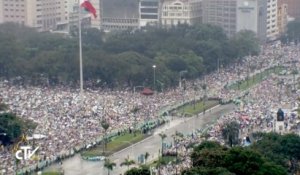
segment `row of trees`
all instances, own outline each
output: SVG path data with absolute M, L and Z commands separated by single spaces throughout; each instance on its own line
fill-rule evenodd
M 249 54 L 258 54 L 259 48 L 257 40 L 254 33 L 247 31 L 242 31 L 232 38 L 228 39 L 221 28 L 209 25 L 198 25 L 194 26 L 180 25 L 179 26 L 168 29 L 150 27 L 146 29 L 133 32 L 128 31 L 111 34 L 106 34 L 96 29 L 85 29 L 83 32 L 83 46 L 84 80 L 94 84 L 114 86 L 120 86 L 120 84 L 128 86 L 145 84 L 152 85 L 153 75 L 153 70 L 152 65 L 156 64 L 157 79 L 162 85 L 167 86 L 177 84 L 178 77 L 180 71 L 187 70 L 186 78 L 195 78 L 209 71 L 216 70 L 218 58 L 221 64 L 226 65 L 231 63 L 237 59 Z M 79 78 L 78 43 L 76 29 L 72 37 L 64 37 L 60 35 L 47 33 L 39 33 L 29 28 L 15 24 L 7 23 L 0 25 L 0 76 L 8 79 L 20 76 L 31 83 L 36 83 L 46 82 L 51 84 L 66 83 L 76 84 Z
M 191 156 L 192 162 L 192 168 L 184 171 L 181 175 L 254 175 L 279 175 L 294 174 L 299 172 L 300 144 L 300 136 L 293 134 L 281 135 L 274 133 L 257 133 L 254 138 L 258 139 L 255 143 L 248 147 L 229 147 L 221 146 L 219 143 L 206 141 L 194 148 L 194 150 Z
M 125 158 L 123 162 L 120 163 L 120 166 L 127 166 L 128 171 L 124 174 L 127 175 L 150 175 L 150 171 L 148 166 L 144 165 L 143 165 L 140 167 L 135 167 L 129 170 L 129 167 L 137 163 L 133 160 L 129 159 L 129 157 L 127 158 Z M 109 159 L 105 159 L 104 166 L 107 170 L 108 174 L 109 175 L 112 170 L 113 172 L 114 167 L 115 167 L 118 165 Z M 147 159 L 150 153 L 146 152 L 145 157 L 145 159 Z
M 295 134 L 288 134 L 282 135 L 275 133 L 253 133 L 251 136 L 252 145 L 245 147 L 239 147 L 239 130 L 240 128 L 237 122 L 233 121 L 226 124 L 222 129 L 222 133 L 226 146 L 217 142 L 205 141 L 198 146 L 194 146 L 193 152 L 191 155 L 192 167 L 181 172 L 182 175 L 279 175 L 296 174 L 300 172 L 299 162 L 300 158 L 300 137 Z M 127 175 L 144 175 L 140 172 L 146 173 L 150 173 L 149 167 L 143 165 L 142 167 L 132 169 L 127 171 Z M 167 164 L 160 161 L 160 157 L 157 163 L 157 167 L 159 170 L 161 165 L 165 165 Z M 162 145 L 166 136 L 165 134 L 160 134 Z M 178 135 L 181 139 L 181 134 L 176 132 L 176 133 L 173 137 Z

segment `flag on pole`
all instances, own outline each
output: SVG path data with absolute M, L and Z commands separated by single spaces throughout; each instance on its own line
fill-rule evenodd
M 95 18 L 97 17 L 96 10 L 89 0 L 80 0 L 80 6 L 84 8 L 84 9 L 90 13 L 92 13 Z

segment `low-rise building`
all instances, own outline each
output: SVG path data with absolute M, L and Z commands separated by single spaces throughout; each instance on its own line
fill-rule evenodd
M 181 24 L 188 24 L 190 25 L 203 22 L 202 21 L 202 0 L 166 0 L 162 3 L 161 22 L 163 26 L 169 26 Z

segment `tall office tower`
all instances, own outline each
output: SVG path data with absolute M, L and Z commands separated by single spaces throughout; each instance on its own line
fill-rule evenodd
M 264 43 L 267 39 L 267 1 L 263 0 L 240 0 L 238 1 L 237 2 L 237 17 L 236 32 L 238 32 L 242 30 L 250 30 L 256 33 L 261 42 Z
M 286 30 L 286 28 L 288 21 L 288 5 L 286 4 L 278 4 L 278 30 L 279 34 L 283 34 Z
M 57 0 L 0 0 L 0 23 L 7 22 L 13 22 L 25 25 L 31 27 L 35 28 L 39 31 L 43 31 L 56 30 L 57 26 L 58 25 L 66 22 L 65 15 L 65 1 Z
M 277 0 L 267 0 L 267 36 L 268 40 L 273 40 L 277 38 L 279 33 L 278 32 L 278 13 Z
M 162 8 L 161 22 L 163 26 L 171 26 L 181 24 L 188 24 L 190 25 L 203 22 L 202 21 L 202 0 L 165 0 L 162 4 Z
M 160 14 L 160 10 L 159 10 L 161 5 L 160 0 L 140 0 L 139 3 L 139 27 L 143 27 L 147 25 L 158 25 L 159 23 Z
M 236 27 L 237 17 L 236 12 L 237 14 L 236 6 L 237 8 L 237 0 L 203 0 L 203 23 L 206 23 L 216 25 L 222 27 L 225 32 L 229 37 L 233 36 L 236 32 Z
M 281 6 L 283 4 L 287 4 L 287 12 L 289 17 L 296 18 L 300 19 L 300 0 L 278 0 L 278 6 Z

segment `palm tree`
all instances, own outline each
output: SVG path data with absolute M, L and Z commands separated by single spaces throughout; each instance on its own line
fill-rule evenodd
M 230 147 L 234 146 L 232 145 L 237 145 L 239 140 L 239 132 L 240 126 L 236 121 L 232 121 L 232 122 L 226 124 L 224 128 L 222 130 L 222 134 L 224 139 L 227 144 L 229 144 Z
M 145 156 L 145 163 L 146 163 L 148 158 L 149 158 L 150 155 L 147 151 L 144 156 Z
M 103 155 L 107 146 L 107 131 L 110 125 L 109 124 L 106 120 L 103 120 L 101 123 L 101 125 L 104 130 L 104 140 L 103 138 L 104 143 L 103 150 Z
M 134 160 L 130 160 L 128 156 L 127 158 L 125 158 L 124 162 L 121 163 L 120 166 L 127 166 L 127 167 L 129 171 L 129 166 L 133 165 L 134 163 L 135 165 L 135 161 Z
M 176 131 L 174 135 L 173 136 L 175 146 L 176 156 L 175 164 L 179 163 L 178 162 L 178 149 L 177 144 L 180 140 L 181 139 L 184 137 L 183 133 Z M 178 171 L 177 166 L 175 166 L 175 175 L 177 175 Z
M 164 139 L 168 136 L 166 134 L 162 133 L 160 133 L 159 135 L 161 138 L 162 144 L 161 151 L 163 157 L 163 147 Z
M 113 162 L 108 159 L 105 159 L 104 167 L 108 170 L 108 175 L 110 175 L 110 171 L 112 171 L 116 165 L 117 164 Z
M 204 90 L 203 103 L 203 114 L 205 114 L 205 104 L 207 96 L 207 89 L 206 78 L 204 81 L 204 84 L 202 84 L 202 89 Z
M 293 77 L 293 81 L 294 89 L 293 88 L 294 92 L 296 89 L 295 84 L 296 86 L 295 82 L 295 78 L 296 74 L 298 74 L 297 68 L 296 70 L 295 68 L 292 72 Z
M 137 118 L 136 114 L 139 110 L 140 109 L 136 106 L 130 111 L 133 113 L 134 117 L 134 136 L 136 136 L 136 132 Z

